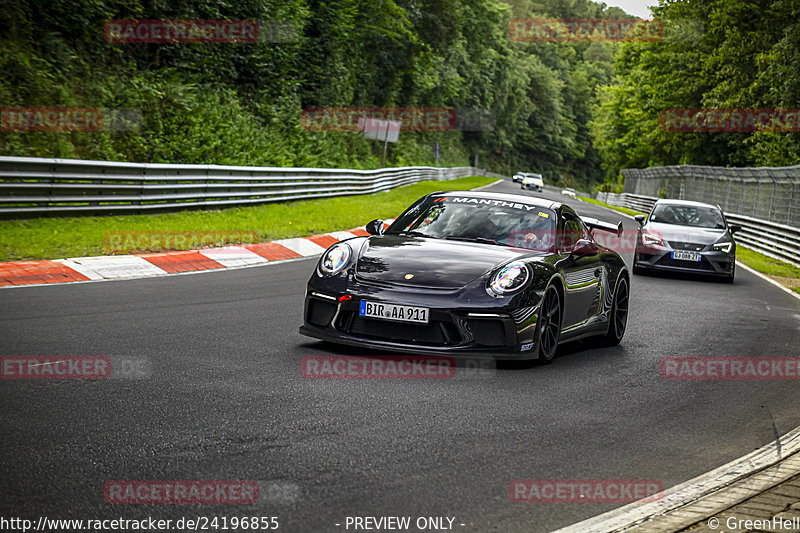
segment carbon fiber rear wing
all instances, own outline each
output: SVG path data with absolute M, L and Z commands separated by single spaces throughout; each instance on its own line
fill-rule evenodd
M 623 225 L 621 221 L 615 226 L 614 224 L 601 221 L 595 218 L 585 217 L 581 217 L 582 221 L 591 229 L 596 229 L 614 233 L 619 237 L 621 237 L 623 232 Z

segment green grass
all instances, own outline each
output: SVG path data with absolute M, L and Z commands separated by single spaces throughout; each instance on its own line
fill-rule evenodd
M 205 242 L 206 246 L 230 243 L 261 242 L 284 238 L 305 236 L 361 226 L 373 219 L 395 217 L 422 195 L 439 190 L 468 190 L 494 182 L 493 178 L 476 176 L 444 181 L 427 181 L 373 194 L 213 210 L 198 210 L 152 215 L 100 216 L 0 221 L 0 261 L 47 259 L 154 251 L 190 249 L 198 247 L 188 238 L 185 243 L 176 242 L 175 236 L 190 233 L 201 236 L 221 237 L 215 242 Z M 165 246 L 164 237 L 171 237 L 169 244 Z M 145 242 L 152 246 L 140 246 Z
M 753 269 L 772 277 L 778 278 L 777 280 L 800 294 L 800 268 L 794 266 L 788 263 L 769 257 L 750 249 L 739 245 L 736 250 L 736 259 Z
M 645 214 L 638 211 L 632 210 L 624 207 L 614 206 L 610 205 L 598 200 L 592 198 L 582 197 L 578 197 L 579 200 L 592 204 L 601 206 L 632 216 L 639 214 Z

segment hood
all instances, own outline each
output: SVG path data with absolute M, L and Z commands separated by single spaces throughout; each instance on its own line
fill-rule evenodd
M 695 227 L 651 222 L 644 227 L 647 232 L 655 233 L 659 235 L 668 242 L 675 242 L 694 243 L 706 245 L 715 243 L 724 235 L 728 232 L 724 229 L 708 228 Z
M 495 268 L 500 263 L 525 255 L 518 250 L 494 245 L 409 236 L 387 235 L 380 237 L 370 237 L 362 248 L 356 266 L 356 277 L 363 280 L 417 287 L 456 288 L 464 286 Z M 406 279 L 406 275 L 414 275 L 410 279 Z

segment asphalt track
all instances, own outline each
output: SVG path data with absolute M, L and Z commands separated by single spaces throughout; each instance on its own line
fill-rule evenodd
M 551 365 L 508 365 L 489 373 L 460 372 L 448 380 L 309 380 L 300 375 L 300 359 L 306 355 L 355 352 L 318 343 L 299 335 L 305 283 L 317 259 L 305 259 L 255 268 L 135 280 L 0 290 L 0 355 L 101 355 L 145 361 L 149 366 L 143 379 L 0 381 L 0 516 L 70 518 L 241 516 L 279 516 L 282 531 L 345 531 L 346 516 L 449 516 L 458 531 L 549 531 L 616 507 L 620 504 L 515 504 L 508 499 L 508 483 L 515 479 L 654 479 L 670 487 L 743 455 L 800 424 L 800 387 L 792 381 L 673 381 L 660 378 L 658 363 L 665 356 L 800 356 L 800 301 L 741 269 L 734 284 L 635 275 L 628 330 L 619 348 L 595 348 L 590 341 L 566 346 Z M 252 506 L 113 505 L 103 502 L 103 484 L 110 480 L 198 480 L 255 479 L 261 486 L 261 500 Z M 581 213 L 615 222 L 621 218 L 605 209 L 570 200 Z M 518 193 L 518 187 L 507 182 L 492 189 Z

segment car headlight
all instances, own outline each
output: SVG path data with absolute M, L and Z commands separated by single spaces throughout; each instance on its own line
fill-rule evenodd
M 506 265 L 500 269 L 493 275 L 489 284 L 489 288 L 497 295 L 507 295 L 515 292 L 521 289 L 527 282 L 531 276 L 528 268 L 524 262 L 513 262 Z
M 658 246 L 665 246 L 664 241 L 659 237 L 655 235 L 648 233 L 642 233 L 642 237 L 644 245 L 649 246 L 657 245 Z
M 727 241 L 723 242 L 719 242 L 712 245 L 711 249 L 714 251 L 721 251 L 727 253 L 729 253 L 733 245 L 732 241 Z
M 344 243 L 338 243 L 325 252 L 319 264 L 320 271 L 324 274 L 331 275 L 338 273 L 349 263 L 352 253 L 350 246 Z

